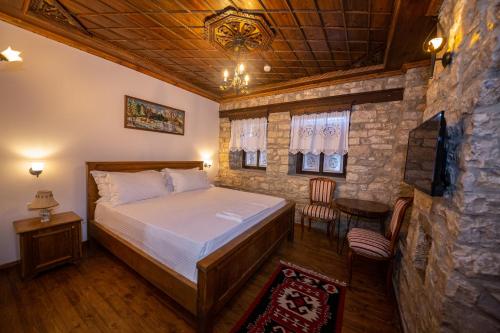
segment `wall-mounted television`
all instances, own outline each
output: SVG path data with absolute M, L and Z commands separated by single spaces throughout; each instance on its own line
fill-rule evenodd
M 442 196 L 446 186 L 445 172 L 446 162 L 445 140 L 446 138 L 446 124 L 444 116 L 444 110 L 426 121 L 416 128 L 409 132 L 409 136 L 404 179 L 405 183 L 412 185 L 419 190 L 433 196 Z

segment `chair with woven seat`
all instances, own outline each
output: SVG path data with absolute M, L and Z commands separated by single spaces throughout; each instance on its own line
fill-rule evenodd
M 310 203 L 304 206 L 301 212 L 301 221 L 302 235 L 304 231 L 304 219 L 307 218 L 309 223 L 309 231 L 311 228 L 311 221 L 319 221 L 327 223 L 327 234 L 329 237 L 331 223 L 335 220 L 336 210 L 332 207 L 335 188 L 336 184 L 334 180 L 327 178 L 319 177 L 310 179 Z
M 359 256 L 378 261 L 388 261 L 389 265 L 387 273 L 387 287 L 390 291 L 390 286 L 392 271 L 393 260 L 395 253 L 400 230 L 407 209 L 411 204 L 413 199 L 408 197 L 399 197 L 396 201 L 389 227 L 385 235 L 370 230 L 359 228 L 354 228 L 349 231 L 347 237 L 349 246 L 348 263 L 349 285 L 351 284 L 352 274 L 352 264 L 355 256 Z

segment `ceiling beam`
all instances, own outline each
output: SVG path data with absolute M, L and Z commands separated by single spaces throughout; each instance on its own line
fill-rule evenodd
M 302 110 L 310 108 L 320 108 L 324 107 L 329 108 L 333 108 L 337 105 L 354 105 L 370 103 L 378 103 L 394 101 L 399 101 L 403 99 L 404 92 L 404 88 L 396 88 L 394 89 L 380 90 L 341 95 L 312 99 L 272 104 L 239 109 L 223 110 L 218 113 L 220 118 L 236 117 L 242 113 L 249 113 L 254 112 L 262 113 L 263 111 L 268 113 L 288 112 L 292 112 L 296 110 Z

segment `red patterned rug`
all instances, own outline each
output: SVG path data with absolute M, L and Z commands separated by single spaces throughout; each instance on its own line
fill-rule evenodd
M 261 333 L 268 332 L 291 333 L 341 333 L 345 294 L 345 283 L 327 277 L 317 273 L 289 263 L 281 262 L 278 268 L 243 316 L 231 331 L 233 333 L 238 332 Z

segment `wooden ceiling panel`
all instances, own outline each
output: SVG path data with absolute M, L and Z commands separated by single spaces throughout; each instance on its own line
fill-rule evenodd
M 320 10 L 340 10 L 341 8 L 340 4 L 340 0 L 317 0 L 318 6 Z
M 131 14 L 127 15 L 127 17 L 134 22 L 139 26 L 144 27 L 162 27 L 159 23 L 155 21 L 151 18 L 145 15 L 141 14 Z
M 318 14 L 314 12 L 310 12 L 312 13 L 297 13 L 295 14 L 301 26 L 314 26 L 321 27 L 321 20 Z
M 325 30 L 321 27 L 308 27 L 302 29 L 305 35 L 308 40 L 325 40 L 326 35 Z
M 344 1 L 344 5 L 343 6 L 345 10 L 350 11 L 368 11 L 368 1 L 366 0 L 347 0 L 349 1 Z
M 394 4 L 394 0 L 372 0 L 371 3 L 371 11 L 374 12 L 392 12 Z M 424 3 L 424 0 L 420 1 Z
M 313 51 L 314 55 L 314 58 L 318 60 L 331 60 L 332 58 L 331 52 L 330 51 L 322 52 Z M 321 62 L 321 68 L 325 67 L 324 66 L 323 62 L 322 64 Z
M 327 37 L 331 44 L 332 41 L 345 41 L 345 34 L 344 29 L 326 29 L 326 31 Z
M 314 41 L 310 41 L 308 42 L 313 52 L 314 51 L 323 51 L 327 53 L 330 53 L 330 48 L 328 44 L 325 40 L 316 40 Z
M 286 29 L 282 30 L 282 34 L 285 38 L 285 39 L 289 41 L 296 40 L 303 40 L 303 36 L 300 29 L 296 28 L 292 28 L 290 29 Z
M 243 10 L 263 10 L 263 8 L 259 0 L 231 0 L 230 3 L 232 3 L 228 6 L 235 6 Z
M 309 49 L 307 43 L 303 41 L 295 40 L 294 41 L 290 41 L 289 43 L 291 46 L 292 50 L 296 53 L 299 51 L 306 51 Z
M 122 27 L 114 21 L 107 17 L 103 16 L 99 15 L 101 16 L 88 16 L 80 18 L 79 17 L 79 21 L 88 29 L 99 28 L 111 28 Z
M 120 1 L 98 0 L 102 3 L 103 3 L 110 8 L 115 12 L 133 12 L 134 10 L 134 6 L 128 4 L 128 1 Z M 78 0 L 81 4 L 84 4 L 88 1 L 84 0 Z
M 323 20 L 326 27 L 342 27 L 343 25 L 343 20 L 342 15 L 341 13 L 327 12 L 326 13 L 322 13 Z
M 41 0 L 49 2 L 58 1 L 83 28 L 79 31 L 88 32 L 83 49 L 140 70 L 211 98 L 222 96 L 219 87 L 222 70 L 234 66 L 234 56 L 221 51 L 205 39 L 205 19 L 230 6 L 263 16 L 276 35 L 268 50 L 245 55 L 244 60 L 251 75 L 251 86 L 263 85 L 268 89 L 269 84 L 340 70 L 353 68 L 358 61 L 381 65 L 380 54 L 392 40 L 390 33 L 395 0 L 77 0 Z M 9 22 L 20 25 L 25 21 L 34 26 L 38 25 L 32 13 L 21 12 L 22 4 L 33 0 L 12 0 L 13 5 L 9 5 L 9 1 L 0 2 L 0 11 L 8 13 L 4 17 L 15 17 Z M 42 17 L 48 23 L 41 28 L 53 34 L 63 34 L 65 39 L 75 41 L 82 40 L 82 34 L 73 35 L 59 22 Z M 410 15 L 421 11 L 430 0 L 397 0 L 409 8 L 400 12 L 409 17 L 406 21 L 417 22 L 418 18 L 411 19 Z M 423 56 L 410 57 L 407 50 L 410 38 L 399 37 L 399 50 L 391 59 L 399 58 L 398 63 L 409 57 L 413 59 Z M 419 35 L 413 27 L 403 29 L 408 36 Z M 262 70 L 267 63 L 273 69 L 267 73 Z M 397 19 L 398 25 L 406 19 Z
M 368 41 L 368 35 L 369 31 L 367 30 L 349 29 L 348 27 L 347 32 L 347 33 L 349 41 L 360 41 L 365 43 L 365 45 Z
M 371 15 L 370 21 L 371 23 L 370 27 L 379 28 L 383 28 L 387 29 L 390 25 L 392 16 L 388 15 Z
M 270 15 L 274 21 L 279 26 L 286 26 L 290 27 L 291 26 L 295 26 L 295 22 L 293 17 L 291 14 L 285 13 L 274 13 Z
M 350 13 L 346 13 L 345 18 L 346 16 L 346 23 L 348 27 L 352 27 L 367 28 L 368 26 L 368 15 L 366 14 Z
M 268 10 L 286 10 L 287 8 L 286 0 L 261 0 L 260 3 L 263 4 L 263 7 Z

